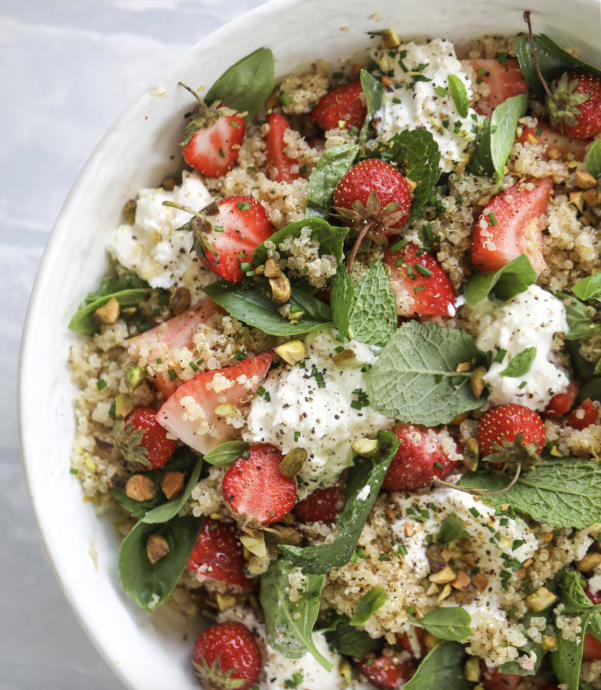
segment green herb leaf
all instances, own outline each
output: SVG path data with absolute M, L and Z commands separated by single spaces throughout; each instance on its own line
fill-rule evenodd
M 330 300 L 333 320 L 335 325 L 339 332 L 339 336 L 344 342 L 349 340 L 350 316 L 353 305 L 355 302 L 355 284 L 348 272 L 345 265 L 341 265 L 332 279 L 330 283 Z
M 550 459 L 528 472 L 521 475 L 514 487 L 502 495 L 482 497 L 482 500 L 498 508 L 503 504 L 510 504 L 519 512 L 529 515 L 538 522 L 543 522 L 558 528 L 570 528 L 581 529 L 601 520 L 601 467 L 599 463 L 570 457 Z M 498 491 L 507 487 L 511 480 L 510 476 L 491 470 L 464 475 L 458 484 L 467 488 L 479 488 L 488 491 Z
M 137 605 L 149 614 L 163 603 L 173 591 L 186 566 L 187 562 L 198 537 L 202 523 L 202 518 L 187 517 L 175 517 L 168 522 L 160 524 L 148 524 L 141 519 L 128 534 L 121 545 L 119 560 L 119 574 L 125 592 L 129 594 Z M 163 536 L 169 545 L 169 554 L 153 565 L 148 558 L 146 548 L 147 540 L 153 534 Z
M 519 648 L 520 655 L 528 656 L 533 651 L 536 655 L 535 667 L 531 670 L 525 670 L 519 665 L 517 661 L 506 662 L 500 666 L 500 672 L 522 676 L 535 676 L 538 672 L 542 663 L 545 653 L 539 644 L 535 642 L 528 636 L 526 636 L 527 641 L 525 645 Z M 552 611 L 552 607 L 537 613 L 530 611 L 526 613 L 521 621 L 524 627 L 524 630 L 528 630 L 530 626 L 530 622 L 533 617 L 544 617 L 548 619 Z
M 225 467 L 230 465 L 236 461 L 242 454 L 250 448 L 249 444 L 242 441 L 229 441 L 222 444 L 205 455 L 204 460 L 211 465 L 221 467 Z
M 386 592 L 382 588 L 378 587 L 368 592 L 361 598 L 350 621 L 351 626 L 362 625 L 368 621 L 374 613 L 376 613 L 385 603 L 389 598 Z
M 313 641 L 313 630 L 319 611 L 320 597 L 324 579 L 322 575 L 304 573 L 307 579 L 306 590 L 297 601 L 291 602 L 285 590 L 289 585 L 289 575 L 295 571 L 295 567 L 287 560 L 281 558 L 271 564 L 268 570 L 261 578 L 260 601 L 264 612 L 269 646 L 287 659 L 301 659 L 308 651 L 329 672 L 333 666 L 319 653 Z
M 359 136 L 359 145 L 361 146 L 366 142 L 369 137 L 370 131 L 369 127 L 374 114 L 381 106 L 382 98 L 384 91 L 384 85 L 367 71 L 362 69 L 360 73 L 361 84 L 366 98 L 367 110 L 367 114 Z
M 363 527 L 374 504 L 388 468 L 399 446 L 399 441 L 394 433 L 379 431 L 378 438 L 383 451 L 380 457 L 372 459 L 357 458 L 354 465 L 350 469 L 346 489 L 346 502 L 343 510 L 337 521 L 338 535 L 332 543 L 302 548 L 288 545 L 279 546 L 289 560 L 303 569 L 303 573 L 325 574 L 335 567 L 341 567 L 350 561 Z M 363 500 L 357 496 L 368 485 L 370 494 Z
M 580 280 L 573 286 L 572 291 L 577 297 L 584 301 L 592 299 L 598 299 L 601 295 L 601 272 L 594 274 Z
M 523 376 L 529 372 L 536 357 L 537 353 L 537 347 L 529 347 L 512 358 L 507 367 L 503 370 L 499 372 L 499 376 L 515 378 Z
M 328 643 L 332 645 L 337 652 L 345 656 L 363 659 L 368 653 L 376 653 L 381 649 L 382 645 L 381 639 L 374 639 L 367 632 L 359 630 L 351 625 L 349 618 L 343 615 L 337 614 L 333 619 L 327 629 L 326 636 Z
M 440 545 L 448 545 L 466 535 L 462 521 L 454 512 L 445 518 L 441 524 L 436 537 L 436 542 Z
M 491 177 L 496 173 L 492 159 L 491 148 L 491 121 L 486 118 L 481 123 L 476 139 L 475 149 L 469 164 L 469 171 L 477 175 L 486 175 Z
M 581 389 L 576 402 L 579 404 L 588 398 L 593 401 L 597 401 L 601 402 L 601 378 L 593 378 L 592 380 L 586 381 Z
M 554 293 L 556 297 L 562 301 L 566 307 L 566 318 L 568 326 L 568 333 L 564 336 L 568 340 L 576 340 L 585 339 L 597 335 L 601 332 L 601 325 L 593 323 L 591 308 L 571 295 L 559 291 Z
M 448 83 L 449 91 L 459 114 L 461 118 L 467 118 L 469 113 L 469 101 L 466 87 L 463 81 L 458 77 L 456 75 L 450 74 L 447 79 Z
M 306 213 L 306 217 L 327 217 L 330 212 L 334 190 L 337 184 L 350 169 L 354 162 L 360 149 L 356 144 L 344 144 L 324 151 L 309 178 L 308 201 Z
M 498 182 L 502 181 L 504 174 L 503 170 L 515 141 L 518 120 L 525 115 L 529 104 L 529 97 L 527 93 L 511 97 L 496 107 L 491 118 L 491 134 L 490 138 L 491 158 Z
M 436 688 L 444 688 L 444 690 L 468 690 L 472 686 L 465 678 L 463 667 L 463 661 L 466 655 L 464 648 L 459 642 L 444 641 L 434 647 L 427 655 L 419 666 L 415 674 L 408 683 L 403 686 L 404 690 L 432 690 Z
M 508 300 L 527 290 L 529 286 L 535 283 L 537 278 L 536 272 L 532 267 L 530 260 L 526 254 L 522 254 L 495 272 L 485 272 L 473 273 L 469 278 L 465 290 L 466 303 L 473 306 L 492 293 L 497 298 L 504 301 Z
M 93 318 L 95 311 L 103 306 L 113 297 L 117 299 L 121 308 L 136 306 L 141 301 L 145 300 L 151 293 L 151 287 L 123 288 L 125 279 L 119 279 L 111 283 L 107 283 L 108 279 L 103 282 L 98 294 L 90 293 L 83 304 L 71 319 L 68 326 L 71 331 L 91 335 L 100 330 Z
M 367 375 L 367 392 L 372 409 L 403 421 L 434 426 L 451 422 L 458 414 L 481 407 L 486 401 L 484 394 L 479 400 L 475 398 L 471 390 L 470 372 L 457 373 L 457 366 L 466 361 L 472 363 L 474 368 L 485 361 L 485 355 L 479 351 L 473 338 L 467 333 L 458 329 L 439 327 L 432 323 L 410 322 L 401 324 L 379 357 L 377 362 Z
M 191 494 L 199 479 L 202 467 L 203 458 L 198 458 L 184 491 L 180 496 L 151 510 L 142 517 L 139 521 L 149 524 L 157 524 L 167 522 L 176 516 L 184 506 Z
M 240 60 L 223 73 L 206 94 L 205 100 L 209 105 L 218 100 L 241 113 L 246 112 L 245 120 L 248 125 L 252 121 L 267 99 L 274 88 L 274 58 L 271 50 L 266 48 L 260 48 Z
M 596 179 L 601 176 L 601 140 L 595 140 L 585 157 L 585 163 L 588 172 Z
M 333 327 L 331 310 L 327 305 L 299 289 L 292 287 L 292 296 L 289 302 L 292 306 L 299 307 L 303 313 L 302 319 L 297 324 L 292 324 L 278 313 L 278 306 L 265 294 L 265 290 L 258 286 L 248 289 L 244 289 L 238 284 L 232 284 L 225 281 L 218 281 L 203 288 L 204 292 L 235 318 L 251 326 L 256 327 L 271 335 L 286 336 L 310 332 Z
M 471 633 L 471 616 L 466 610 L 460 607 L 455 606 L 435 609 L 426 614 L 419 622 L 419 625 L 432 634 L 442 640 L 457 641 L 465 640 Z

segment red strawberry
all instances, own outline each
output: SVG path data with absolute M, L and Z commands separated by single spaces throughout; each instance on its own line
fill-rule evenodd
M 500 672 L 497 668 L 491 669 L 481 659 L 480 666 L 481 677 L 480 680 L 486 690 L 515 690 L 523 680 L 522 676 L 511 674 L 505 674 Z
M 599 591 L 595 593 L 592 592 L 588 586 L 584 591 L 587 596 L 593 604 L 594 605 L 596 605 L 601 604 L 601 591 Z
M 527 142 L 532 144 L 537 143 L 541 143 L 544 145 L 543 152 L 545 159 L 558 157 L 554 149 L 565 157 L 570 153 L 574 154 L 574 158 L 579 161 L 585 160 L 584 159 L 589 142 L 585 140 L 575 139 L 571 139 L 563 135 L 552 129 L 548 123 L 544 122 L 540 122 L 536 128 L 524 126 L 522 129 L 522 135 L 515 140 L 523 144 Z
M 551 83 L 551 94 L 546 96 L 546 104 L 549 111 L 551 125 L 567 137 L 573 139 L 591 139 L 601 131 L 601 80 L 591 75 L 568 70 Z
M 539 219 L 546 211 L 554 182 L 549 178 L 539 178 L 530 182 L 535 185 L 533 189 L 527 189 L 522 185 L 515 185 L 492 199 L 482 212 L 475 227 L 472 239 L 471 261 L 479 270 L 489 272 L 498 270 L 525 252 L 539 275 L 546 265 L 542 252 L 542 237 Z
M 267 374 L 273 355 L 269 353 L 252 358 L 248 358 L 234 365 L 215 371 L 207 371 L 186 382 L 175 391 L 163 405 L 157 414 L 157 419 L 162 426 L 198 452 L 205 454 L 222 443 L 234 439 L 237 431 L 225 421 L 227 414 L 231 414 L 248 403 Z M 212 389 L 213 380 L 219 374 L 219 393 Z M 252 383 L 248 390 L 238 379 L 243 376 Z M 226 382 L 235 382 L 232 387 L 225 389 Z M 223 408 L 229 404 L 233 409 Z
M 267 123 L 269 126 L 269 130 L 266 141 L 267 151 L 267 167 L 274 169 L 275 173 L 272 178 L 279 182 L 291 182 L 300 177 L 298 170 L 298 162 L 288 156 L 283 152 L 287 145 L 284 141 L 284 134 L 289 128 L 288 122 L 284 116 L 276 113 L 270 113 L 267 118 Z M 298 171 L 294 172 L 291 171 L 291 166 L 296 166 Z
M 563 416 L 569 413 L 575 402 L 580 390 L 579 383 L 573 380 L 570 383 L 565 393 L 560 393 L 553 395 L 546 407 L 543 414 L 544 418 L 551 418 Z
M 295 505 L 294 512 L 296 518 L 300 523 L 321 522 L 327 524 L 335 524 L 337 517 L 337 505 L 339 497 L 339 490 L 335 487 L 318 489 Z
M 361 130 L 367 114 L 367 109 L 361 99 L 363 92 L 360 80 L 355 80 L 344 86 L 337 86 L 321 98 L 311 113 L 322 130 L 326 131 L 340 127 L 341 122 L 346 123 L 346 128 L 356 127 Z
M 280 473 L 279 466 L 283 456 L 277 448 L 268 444 L 259 444 L 250 448 L 248 458 L 240 457 L 228 470 L 223 479 L 222 488 L 224 499 L 235 514 L 243 517 L 246 525 L 250 523 L 256 526 L 264 526 L 277 522 L 294 508 L 296 496 L 296 482 L 294 478 L 285 477 Z
M 249 690 L 259 675 L 261 668 L 261 653 L 253 635 L 249 629 L 240 622 L 224 622 L 213 626 L 201 633 L 195 642 L 192 660 L 195 671 L 201 681 L 202 687 L 209 690 Z
M 407 632 L 396 635 L 397 643 L 407 652 L 417 659 L 423 659 L 428 652 L 428 650 L 424 642 L 424 637 L 425 633 L 424 629 L 417 626 L 414 626 L 412 630 L 417 642 L 417 650 L 413 645 L 412 640 Z
M 538 443 L 537 452 L 541 452 L 545 444 L 546 435 L 544 425 L 539 415 L 527 407 L 515 404 L 506 404 L 489 409 L 481 419 L 478 427 L 477 436 L 481 456 L 486 456 L 500 452 L 493 444 L 503 447 L 503 442 L 514 443 L 518 435 L 522 434 L 522 445 L 527 446 L 534 443 Z
M 409 243 L 403 248 L 392 251 L 398 244 L 392 238 L 385 251 L 383 261 L 389 270 L 391 290 L 397 295 L 397 315 L 410 317 L 415 315 L 426 316 L 439 315 L 445 317 L 455 317 L 455 295 L 451 281 L 437 260 L 430 254 Z M 422 266 L 418 271 L 416 265 Z
M 396 690 L 404 685 L 410 680 L 412 673 L 408 666 L 401 663 L 395 663 L 392 657 L 380 657 L 368 656 L 355 664 L 360 673 L 364 675 L 372 685 L 381 690 Z
M 583 658 L 584 661 L 594 661 L 601 660 L 601 641 L 598 640 L 589 633 L 586 633 L 584 641 Z
M 476 59 L 468 60 L 475 72 L 477 78 L 490 86 L 490 92 L 488 96 L 479 100 L 477 109 L 480 114 L 490 116 L 495 107 L 509 98 L 529 91 L 529 87 L 520 70 L 518 60 L 510 58 L 506 59 L 506 66 L 495 58 L 489 59 Z
M 191 570 L 196 571 L 202 566 L 209 566 L 202 570 L 202 575 L 228 584 L 240 586 L 246 589 L 253 589 L 254 585 L 244 572 L 245 561 L 242 554 L 240 545 L 231 526 L 221 521 L 216 521 L 205 517 L 198 539 L 186 566 Z
M 116 449 L 120 452 L 127 461 L 142 469 L 158 469 L 164 466 L 175 452 L 178 441 L 167 438 L 167 432 L 156 420 L 157 412 L 151 407 L 138 406 L 134 408 L 125 420 L 117 419 L 114 428 L 114 440 Z
M 574 410 L 571 413 L 567 421 L 568 426 L 578 430 L 583 430 L 592 425 L 597 423 L 599 419 L 599 412 L 590 399 L 586 399 Z
M 449 458 L 443 449 L 440 439 L 436 431 L 421 425 L 413 424 L 400 424 L 395 431 L 397 437 L 401 443 L 386 474 L 382 487 L 383 491 L 397 491 L 414 490 L 431 485 L 434 476 L 443 479 L 460 463 Z

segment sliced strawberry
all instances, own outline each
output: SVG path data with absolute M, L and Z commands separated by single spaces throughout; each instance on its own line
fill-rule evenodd
M 237 436 L 234 427 L 226 423 L 226 417 L 248 404 L 251 398 L 267 374 L 273 355 L 269 353 L 252 358 L 248 358 L 237 364 L 214 371 L 207 371 L 186 382 L 173 393 L 157 413 L 157 419 L 162 426 L 193 449 L 205 454 L 222 443 L 233 439 Z M 218 393 L 213 388 L 213 380 L 219 375 L 215 383 Z M 233 382 L 230 388 L 225 387 Z
M 529 190 L 522 184 L 514 186 L 494 197 L 485 208 L 477 221 L 472 238 L 471 259 L 473 265 L 481 271 L 492 272 L 500 269 L 523 253 L 527 254 L 534 269 L 540 274 L 546 265 L 542 252 L 542 239 L 540 218 L 546 211 L 554 182 L 549 178 L 537 178 L 529 181 L 535 187 Z
M 188 569 L 195 571 L 204 566 L 201 572 L 203 576 L 248 589 L 253 589 L 255 586 L 250 578 L 244 572 L 245 562 L 240 544 L 233 531 L 233 527 L 224 522 L 205 517 L 199 536 L 187 564 Z
M 269 130 L 266 141 L 267 151 L 267 167 L 275 171 L 273 177 L 277 182 L 291 182 L 300 177 L 299 171 L 291 172 L 292 165 L 298 167 L 298 162 L 285 154 L 284 151 L 287 145 L 284 141 L 285 132 L 290 128 L 288 122 L 284 116 L 276 113 L 270 113 L 267 118 L 267 123 L 269 126 Z
M 355 664 L 360 673 L 364 675 L 369 681 L 374 686 L 380 690 L 396 690 L 404 685 L 410 680 L 412 674 L 410 668 L 406 665 L 395 661 L 393 657 L 376 657 L 369 655 Z
M 598 640 L 589 633 L 586 633 L 584 641 L 583 658 L 584 661 L 596 661 L 601 660 L 601 641 Z
M 284 477 L 278 469 L 283 457 L 277 448 L 268 444 L 259 444 L 250 448 L 248 458 L 240 457 L 228 470 L 223 479 L 222 487 L 224 499 L 236 515 L 244 519 L 245 525 L 264 526 L 277 522 L 294 508 L 296 496 L 296 482 L 294 478 Z
M 551 125 L 567 137 L 574 139 L 591 139 L 601 131 L 601 81 L 595 76 L 570 70 L 562 74 L 552 82 L 551 87 L 552 97 L 547 96 L 546 103 L 550 116 Z
M 507 58 L 505 66 L 496 58 L 466 60 L 476 72 L 477 79 L 486 83 L 491 88 L 488 97 L 479 99 L 477 109 L 480 114 L 490 116 L 495 107 L 512 97 L 529 91 L 529 86 L 522 74 L 517 59 Z
M 543 152 L 544 159 L 554 158 L 558 158 L 556 151 L 565 157 L 570 153 L 574 155 L 575 160 L 582 161 L 586 154 L 586 150 L 589 144 L 588 140 L 575 139 L 571 139 L 553 130 L 547 122 L 540 122 L 536 128 L 524 126 L 520 137 L 515 140 L 523 144 L 527 142 L 532 144 L 541 143 L 544 145 Z
M 537 452 L 541 452 L 544 447 L 546 438 L 545 428 L 541 418 L 536 412 L 524 406 L 510 403 L 495 407 L 487 411 L 481 419 L 478 427 L 477 436 L 481 457 L 501 452 L 495 446 L 503 447 L 503 442 L 514 443 L 518 435 L 522 433 L 522 444 L 526 446 L 534 443 L 538 444 Z
M 593 593 L 588 586 L 584 591 L 587 596 L 593 604 L 594 605 L 596 605 L 601 604 L 601 590 L 597 592 Z
M 386 474 L 382 487 L 383 491 L 402 491 L 419 489 L 430 485 L 434 477 L 442 479 L 448 475 L 460 463 L 449 458 L 443 446 L 436 430 L 415 424 L 400 424 L 395 431 L 397 437 L 400 441 L 400 445 Z M 455 445 L 449 437 L 448 442 Z
M 424 641 L 425 630 L 415 625 L 412 629 L 412 635 L 410 636 L 407 632 L 396 635 L 397 643 L 407 652 L 417 659 L 423 659 L 426 655 L 428 651 Z M 415 647 L 414 644 L 413 637 L 415 637 Z
M 306 498 L 295 505 L 294 512 L 297 520 L 302 523 L 318 522 L 322 522 L 326 524 L 335 524 L 337 517 L 337 506 L 339 498 L 339 491 L 337 487 L 331 487 L 316 490 Z
M 523 677 L 515 674 L 506 674 L 502 673 L 496 668 L 490 669 L 481 659 L 480 666 L 481 677 L 480 680 L 485 690 L 515 690 L 523 681 Z
M 397 314 L 401 316 L 434 316 L 455 317 L 455 295 L 451 281 L 437 260 L 430 254 L 411 244 L 393 251 L 400 244 L 391 239 L 385 251 L 383 261 L 389 271 L 391 290 L 396 296 Z
M 596 423 L 599 421 L 599 412 L 590 399 L 586 399 L 574 410 L 571 413 L 567 421 L 568 426 L 578 430 L 583 430 Z
M 551 418 L 563 416 L 568 414 L 573 406 L 579 393 L 580 389 L 579 383 L 574 380 L 569 383 L 569 385 L 566 391 L 567 392 L 555 394 L 548 403 L 544 411 L 543 416 L 546 418 Z
M 367 109 L 361 99 L 363 92 L 360 80 L 355 80 L 344 86 L 337 86 L 321 98 L 312 112 L 314 118 L 323 131 L 340 128 L 342 123 L 346 123 L 341 127 L 348 129 L 354 127 L 361 130 L 367 114 Z
M 177 445 L 176 440 L 167 437 L 167 431 L 158 423 L 156 410 L 149 407 L 139 406 L 134 408 L 125 420 L 117 420 L 114 429 L 115 448 L 121 453 L 126 460 L 138 468 L 149 469 L 158 469 L 164 466 L 175 452 Z M 140 437 L 137 432 L 141 432 Z

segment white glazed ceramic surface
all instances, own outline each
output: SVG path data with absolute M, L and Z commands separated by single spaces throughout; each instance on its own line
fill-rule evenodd
M 515 34 L 524 30 L 523 5 L 515 0 L 429 0 L 418 3 L 405 0 L 276 0 L 242 17 L 203 40 L 175 62 L 129 105 L 95 150 L 78 179 L 59 216 L 41 264 L 28 311 L 21 356 L 19 397 L 21 442 L 30 495 L 42 537 L 62 589 L 88 635 L 123 682 L 133 690 L 198 689 L 189 664 L 190 650 L 200 626 L 161 609 L 150 617 L 138 609 L 122 591 L 117 570 L 119 540 L 109 520 L 97 520 L 91 503 L 83 504 L 80 484 L 69 472 L 69 453 L 74 433 L 73 399 L 76 392 L 70 381 L 67 359 L 74 336 L 66 329 L 70 317 L 88 291 L 96 288 L 109 269 L 104 247 L 109 233 L 119 223 L 122 206 L 140 188 L 158 184 L 174 166 L 173 157 L 178 153 L 184 112 L 193 104 L 190 95 L 176 85 L 179 80 L 196 87 L 210 84 L 231 64 L 260 46 L 271 47 L 277 59 L 276 70 L 280 77 L 321 57 L 336 63 L 337 58 L 363 53 L 370 41 L 364 32 L 393 28 L 406 39 L 445 36 L 459 43 L 484 34 Z M 536 31 L 548 33 L 561 44 L 577 48 L 582 58 L 599 64 L 599 0 L 538 0 L 529 3 Z M 151 96 L 158 86 L 168 89 L 167 99 Z M 88 552 L 92 544 L 98 554 L 97 568 Z M 375 13 L 381 14 L 381 22 L 370 18 Z

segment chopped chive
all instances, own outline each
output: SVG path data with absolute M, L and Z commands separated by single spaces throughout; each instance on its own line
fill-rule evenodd
M 247 171 L 250 172 L 255 172 L 255 167 L 253 166 L 247 166 Z
M 99 379 L 101 380 L 98 380 L 96 385 L 98 390 L 102 390 L 107 387 L 107 383 L 103 379 Z
M 305 166 L 303 166 L 299 168 L 299 174 L 303 175 L 306 174 L 307 170 L 307 167 Z
M 267 391 L 265 391 L 264 397 L 267 402 L 271 402 L 271 397 L 269 392 Z
M 300 439 L 301 433 L 302 432 L 296 431 L 294 433 L 294 440 L 296 443 Z
M 433 238 L 432 228 L 430 224 L 422 224 L 422 229 L 427 240 L 431 242 Z
M 343 72 L 341 71 L 337 71 L 332 73 L 332 77 L 335 79 L 341 79 L 343 76 Z
M 216 232 L 220 233 L 224 232 L 224 227 L 222 226 L 216 225 L 212 227 L 215 233 Z
M 509 579 L 512 577 L 512 573 L 506 570 L 501 570 L 499 574 L 499 577 L 503 579 Z
M 524 388 L 527 384 L 527 381 L 522 381 L 518 387 L 520 390 Z
M 408 276 L 412 276 L 414 275 L 413 271 L 413 267 L 411 265 L 407 265 L 406 270 Z
M 404 262 L 402 257 L 395 261 L 395 265 L 398 269 L 399 268 L 403 265 Z
M 408 240 L 404 239 L 403 239 L 391 246 L 391 252 L 396 252 L 402 249 L 408 244 Z
M 406 609 L 406 613 L 411 616 L 413 615 L 415 611 L 415 607 L 412 605 Z
M 494 359 L 495 364 L 496 363 L 502 363 L 507 353 L 507 349 L 500 348 L 497 353 Z
M 225 154 L 222 148 L 219 149 L 219 154 L 221 158 L 225 158 Z
M 480 517 L 480 512 L 474 507 L 473 507 L 469 509 L 469 511 L 475 519 L 476 518 Z
M 437 86 L 439 87 L 436 87 L 435 92 L 439 97 L 445 97 L 447 94 L 447 89 L 441 86 Z
M 497 58 L 501 64 L 505 67 L 507 67 L 508 66 L 506 53 L 502 52 L 498 52 L 500 53 L 497 53 Z
M 510 567 L 515 571 L 519 571 L 522 567 L 522 563 L 515 558 L 513 558 L 510 563 Z
M 490 211 L 488 215 L 490 225 L 495 226 L 497 225 L 497 220 L 495 215 L 494 212 Z
M 403 545 L 405 544 L 399 544 L 398 549 L 398 551 L 401 555 L 406 556 L 408 553 L 407 548 Z
M 306 367 L 306 363 L 303 361 L 302 361 L 298 363 L 299 368 L 301 369 L 305 369 Z
M 195 362 L 191 361 L 189 364 L 190 368 L 194 371 L 198 371 L 199 369 Z
M 357 136 L 358 132 L 358 131 L 357 127 L 353 126 L 348 131 L 351 136 Z
M 217 522 L 209 527 L 209 531 L 213 532 L 214 531 L 217 529 L 218 525 Z
M 240 125 L 235 120 L 231 120 L 229 123 L 230 126 L 234 128 L 238 128 Z
M 288 96 L 283 92 L 281 92 L 280 95 L 280 101 L 282 105 L 286 107 L 290 105 L 290 100 Z
M 109 416 L 110 416 L 114 417 L 116 414 L 116 405 L 114 404 L 113 403 L 109 409 Z
M 162 362 L 161 358 L 158 358 L 155 360 L 157 364 L 161 364 Z
M 238 209 L 243 211 L 250 210 L 250 203 L 246 201 L 245 202 L 241 202 L 236 204 L 236 206 Z
M 501 518 L 500 522 L 500 526 L 507 526 L 509 522 L 508 518 L 504 517 L 505 518 Z
M 464 200 L 462 196 L 460 195 L 458 195 L 455 199 L 456 203 L 459 205 L 463 204 Z
M 343 351 L 344 351 L 345 348 L 342 346 L 337 346 L 334 351 L 338 354 L 339 353 Z
M 258 395 L 262 397 L 265 395 L 266 391 L 266 390 L 263 386 L 259 386 L 259 387 L 256 392 L 257 394 Z
M 359 557 L 360 558 L 365 559 L 366 557 L 364 547 L 360 546 L 358 547 L 357 548 L 357 553 Z
M 429 278 L 432 274 L 432 271 L 425 266 L 419 263 L 415 263 L 415 269 L 421 274 L 425 277 Z
M 153 316 L 159 316 L 161 312 L 160 308 L 154 308 L 152 314 L 153 312 Z
M 371 666 L 374 664 L 375 658 L 373 657 L 369 657 L 365 663 L 366 666 Z
M 244 262 L 240 264 L 240 268 L 243 272 L 248 271 L 252 269 L 252 264 L 248 262 Z
M 168 372 L 167 372 L 171 381 L 173 381 L 177 378 L 177 374 L 175 370 L 173 369 L 168 369 Z
M 248 451 L 244 451 L 241 455 L 242 458 L 244 459 L 248 459 L 250 456 L 250 452 Z
M 507 615 L 510 616 L 514 616 L 517 612 L 517 607 L 513 607 L 507 611 Z
M 514 540 L 512 544 L 512 551 L 514 551 L 516 550 L 524 544 L 526 542 L 523 540 Z
M 477 71 L 478 76 L 482 77 L 487 76 L 488 76 L 488 72 L 483 68 L 482 68 Z
M 383 561 L 387 559 L 388 558 L 388 554 L 384 553 L 382 554 L 381 554 L 378 560 L 381 561 Z
M 233 354 L 233 358 L 237 359 L 238 361 L 242 361 L 246 359 L 246 356 L 242 351 L 238 350 Z
M 425 290 L 425 286 L 419 286 L 414 288 L 414 293 L 416 294 L 420 292 L 421 291 Z M 441 467 L 442 469 L 442 466 Z
M 539 126 L 536 130 L 536 136 L 540 136 L 539 137 L 543 134 L 543 128 Z
M 199 365 L 200 365 L 204 362 L 204 358 L 202 358 L 198 360 L 195 362 Z
M 77 475 L 79 471 L 77 468 L 72 468 L 74 467 L 70 468 L 70 473 L 74 475 Z
M 444 469 L 442 464 L 439 462 L 437 461 L 433 463 L 435 467 L 436 467 L 441 470 Z

